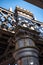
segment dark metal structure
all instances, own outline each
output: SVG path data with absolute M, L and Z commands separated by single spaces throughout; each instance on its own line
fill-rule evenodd
M 43 9 L 43 0 L 24 0 L 30 3 L 39 7 Z
M 36 21 L 32 13 L 31 12 L 21 8 L 17 6 L 18 7 L 16 7 L 14 12 L 12 12 L 3 8 L 0 8 L 0 65 L 10 65 L 8 64 L 13 65 L 17 64 L 20 65 L 29 65 L 27 64 L 32 65 L 43 65 L 43 23 Z

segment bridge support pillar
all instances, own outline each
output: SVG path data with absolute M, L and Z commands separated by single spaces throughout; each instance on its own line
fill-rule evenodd
M 21 30 L 20 32 L 19 30 L 19 34 L 18 32 L 15 38 L 15 52 L 13 53 L 13 57 L 14 57 L 17 63 L 17 65 L 39 65 L 38 54 L 39 52 L 35 45 L 35 42 L 29 37 L 28 33 L 25 33 L 25 32 Z

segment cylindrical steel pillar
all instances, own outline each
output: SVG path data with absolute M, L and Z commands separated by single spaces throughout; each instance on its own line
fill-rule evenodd
M 21 33 L 16 36 L 15 45 L 15 51 L 13 55 L 13 56 L 15 59 L 17 63 L 17 65 L 39 65 L 38 54 L 39 53 L 38 50 L 35 45 L 34 41 L 30 38 L 29 39 L 29 35 L 28 34 L 24 34 L 25 32 L 24 33 L 20 32 Z

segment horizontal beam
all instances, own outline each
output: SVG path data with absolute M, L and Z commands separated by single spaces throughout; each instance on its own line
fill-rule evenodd
M 39 7 L 43 9 L 43 1 L 41 0 L 24 0 L 26 1 Z

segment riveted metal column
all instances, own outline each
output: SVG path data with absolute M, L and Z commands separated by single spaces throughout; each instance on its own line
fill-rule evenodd
M 35 43 L 30 37 L 28 34 L 29 33 L 27 33 L 23 30 L 19 30 L 19 31 L 16 36 L 15 39 L 15 52 L 13 53 L 13 57 L 14 57 L 18 65 L 39 65 L 38 56 L 38 52 L 39 54 L 37 47 L 36 49 Z

